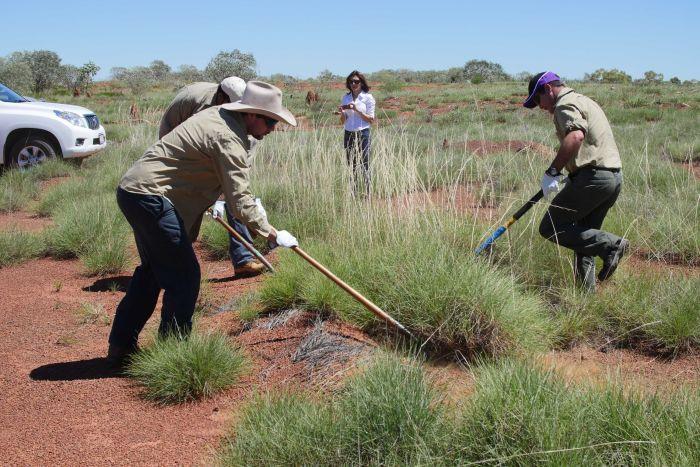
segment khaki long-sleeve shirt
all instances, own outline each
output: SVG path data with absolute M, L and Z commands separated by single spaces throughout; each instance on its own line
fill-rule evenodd
M 236 218 L 242 221 L 252 231 L 264 237 L 269 235 L 272 228 L 257 207 L 249 188 L 249 174 L 250 168 L 248 154 L 250 148 L 242 114 L 225 110 L 218 105 L 197 113 L 179 125 L 148 149 L 123 176 L 120 183 L 120 188 L 133 193 L 165 196 L 171 202 L 184 221 L 190 240 L 194 241 L 198 235 L 203 213 L 223 193 L 228 206 Z
M 565 167 L 569 173 L 574 173 L 583 166 L 589 165 L 608 168 L 621 168 L 621 161 L 619 153 L 609 122 L 602 109 L 595 101 L 566 87 L 559 92 L 554 109 L 554 122 L 560 143 L 572 131 L 579 130 L 583 132 L 585 137 L 577 155 L 568 161 Z
M 167 108 L 161 120 L 159 130 L 159 138 L 162 138 L 180 124 L 196 113 L 215 105 L 214 99 L 218 88 L 218 84 L 205 82 L 198 82 L 186 86 L 180 90 L 174 99 Z

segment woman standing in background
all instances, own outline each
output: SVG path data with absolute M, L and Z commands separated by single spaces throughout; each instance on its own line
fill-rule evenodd
M 368 196 L 370 192 L 370 175 L 369 168 L 370 146 L 370 127 L 375 117 L 375 99 L 369 92 L 369 87 L 363 74 L 354 69 L 346 78 L 346 86 L 349 92 L 344 95 L 339 108 L 341 121 L 344 126 L 344 146 L 348 164 L 352 169 L 355 192 L 359 187 L 359 181 L 357 175 L 358 170 L 362 171 L 365 192 Z

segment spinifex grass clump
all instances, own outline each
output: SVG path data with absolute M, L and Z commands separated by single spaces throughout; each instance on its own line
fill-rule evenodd
M 38 194 L 39 188 L 37 180 L 32 176 L 30 171 L 6 170 L 0 177 L 0 212 L 10 212 L 19 210 L 26 206 Z
M 664 399 L 627 394 L 613 384 L 603 389 L 570 386 L 551 371 L 543 371 L 521 362 L 506 362 L 478 369 L 476 373 L 476 391 L 458 420 L 456 434 L 451 440 L 453 463 L 460 464 L 479 461 L 491 464 L 528 465 L 696 465 L 700 460 L 700 395 L 673 394 Z
M 0 231 L 0 267 L 4 267 L 44 255 L 46 251 L 44 242 L 40 234 L 36 234 L 19 230 Z
M 363 465 L 380 464 L 393 464 L 400 465 L 413 464 L 434 449 L 442 435 L 445 412 L 441 401 L 442 395 L 435 390 L 427 379 L 418 360 L 401 360 L 390 355 L 381 355 L 363 373 L 351 379 L 335 406 L 341 438 L 340 443 L 346 459 L 353 459 Z
M 433 389 L 417 362 L 401 360 L 391 356 L 379 356 L 365 371 L 350 380 L 345 389 L 333 400 L 322 402 L 300 395 L 267 396 L 258 398 L 245 409 L 232 439 L 226 442 L 221 458 L 223 465 L 411 465 L 428 459 L 446 433 L 443 407 L 440 402 L 440 395 Z
M 636 347 L 649 351 L 664 353 L 677 353 L 700 347 L 700 314 L 698 310 L 698 290 L 700 290 L 700 277 L 649 271 L 650 272 L 622 274 L 616 278 L 615 286 L 606 287 L 594 297 L 583 296 L 567 304 L 568 308 L 578 310 L 583 315 L 590 316 L 597 327 L 596 331 L 604 336 L 611 345 Z
M 73 168 L 65 162 L 58 160 L 50 160 L 46 162 L 30 169 L 21 171 L 15 168 L 7 169 L 0 177 L 0 212 L 15 211 L 26 208 L 29 203 L 38 196 L 40 188 L 39 182 L 50 178 L 66 176 L 74 172 Z
M 441 392 L 433 388 L 417 362 L 382 356 L 350 381 L 345 389 L 332 398 L 312 399 L 304 395 L 260 396 L 245 409 L 220 457 L 223 465 L 466 465 L 473 463 L 519 465 L 696 465 L 700 460 L 700 394 L 681 391 L 664 397 L 642 396 L 623 390 L 613 382 L 603 389 L 568 384 L 555 374 L 524 361 L 506 361 L 474 367 L 475 391 L 458 406 L 447 405 Z
M 144 389 L 144 396 L 148 399 L 164 404 L 185 402 L 209 396 L 236 383 L 244 370 L 246 361 L 241 351 L 232 345 L 228 337 L 220 333 L 211 333 L 193 332 L 188 338 L 176 336 L 155 339 L 151 345 L 140 351 L 133 356 L 127 370 L 127 374 L 135 379 Z
M 422 235 L 425 230 L 414 226 L 397 223 L 390 229 L 379 230 L 375 238 L 361 236 L 361 231 L 355 231 L 352 240 L 346 238 L 333 245 L 311 242 L 304 245 L 308 252 L 409 329 L 425 337 L 431 336 L 432 343 L 458 349 L 463 352 L 496 355 L 546 348 L 550 340 L 550 324 L 544 303 L 533 294 L 527 292 L 511 277 L 473 256 L 472 249 L 455 250 L 449 242 Z M 278 273 L 266 279 L 261 292 L 262 301 L 270 309 L 279 309 L 294 306 L 331 312 L 359 326 L 372 327 L 378 324 L 374 316 L 322 275 L 315 272 L 291 252 L 281 251 Z M 390 231 L 403 233 L 400 237 L 388 236 Z
M 128 262 L 127 247 L 129 239 L 129 227 L 117 206 L 113 194 L 102 194 L 73 200 L 62 205 L 60 210 L 56 212 L 54 219 L 55 225 L 47 231 L 47 238 L 50 254 L 58 258 L 67 258 L 78 257 L 84 262 L 88 275 L 103 274 L 124 270 Z

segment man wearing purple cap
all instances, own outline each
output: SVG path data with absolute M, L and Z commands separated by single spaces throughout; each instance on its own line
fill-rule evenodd
M 542 237 L 575 251 L 576 257 L 576 281 L 588 291 L 595 291 L 595 257 L 600 257 L 604 264 L 598 276 L 600 281 L 607 280 L 614 272 L 629 246 L 628 240 L 600 229 L 607 213 L 617 200 L 622 185 L 621 161 L 609 122 L 600 106 L 591 99 L 568 88 L 554 72 L 544 72 L 533 76 L 529 83 L 529 96 L 523 105 L 527 108 L 539 107 L 552 114 L 560 146 L 556 156 L 544 175 L 541 184 L 545 198 L 555 194 L 548 210 L 539 227 Z M 563 169 L 568 172 L 568 181 L 564 182 Z

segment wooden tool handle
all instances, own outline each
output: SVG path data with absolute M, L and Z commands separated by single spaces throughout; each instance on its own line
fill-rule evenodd
M 291 249 L 331 280 L 346 291 L 370 311 L 378 317 L 391 324 L 411 337 L 414 337 L 406 328 L 393 318 L 372 302 L 366 298 L 349 285 L 336 276 L 330 271 L 310 256 L 299 247 L 294 247 Z

